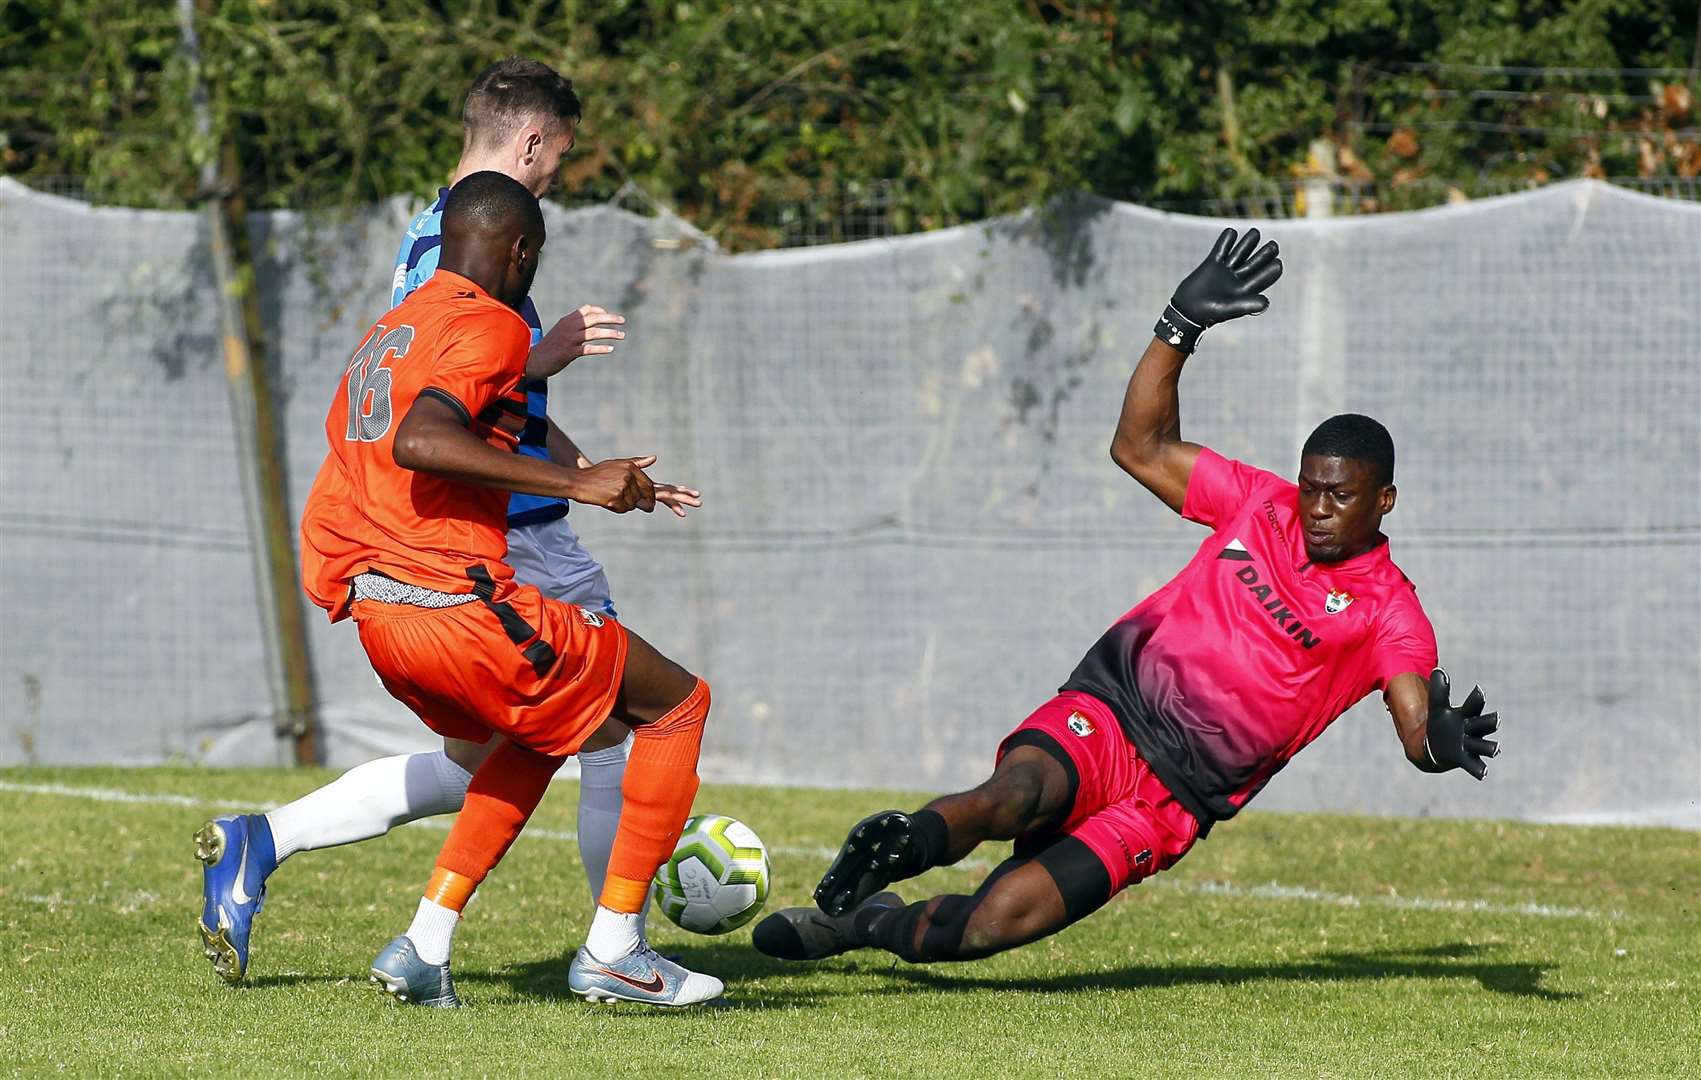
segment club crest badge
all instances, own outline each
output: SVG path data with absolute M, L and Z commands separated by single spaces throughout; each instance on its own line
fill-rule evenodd
M 1346 609 L 1356 598 L 1344 591 L 1330 590 L 1325 605 L 1325 611 L 1329 614 L 1337 614 Z
M 1067 726 L 1072 733 L 1079 737 L 1085 737 L 1091 735 L 1096 729 L 1090 719 L 1078 712 L 1071 711 L 1067 721 Z

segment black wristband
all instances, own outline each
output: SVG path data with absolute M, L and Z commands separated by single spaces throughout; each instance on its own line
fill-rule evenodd
M 1200 336 L 1206 328 L 1188 319 L 1171 304 L 1165 308 L 1154 328 L 1154 335 L 1183 353 L 1190 354 L 1195 351 Z

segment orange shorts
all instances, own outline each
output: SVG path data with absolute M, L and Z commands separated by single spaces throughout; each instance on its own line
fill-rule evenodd
M 498 601 L 480 601 L 439 609 L 361 599 L 351 608 L 363 647 L 385 688 L 433 730 L 444 737 L 482 742 L 495 732 L 552 757 L 571 755 L 609 717 L 622 680 L 627 650 L 626 631 L 613 617 L 542 596 L 534 586 L 521 586 Z

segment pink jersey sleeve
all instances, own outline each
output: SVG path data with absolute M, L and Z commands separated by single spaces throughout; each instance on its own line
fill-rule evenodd
M 1389 682 L 1398 675 L 1410 672 L 1426 678 L 1438 664 L 1438 650 L 1432 626 L 1413 592 L 1408 591 L 1387 606 L 1382 615 L 1374 643 L 1370 669 L 1375 689 L 1385 691 Z
M 1191 473 L 1182 510 L 1183 517 L 1214 529 L 1230 518 L 1249 501 L 1254 491 L 1273 482 L 1278 485 L 1290 483 L 1267 471 L 1224 457 L 1207 447 L 1202 447 Z

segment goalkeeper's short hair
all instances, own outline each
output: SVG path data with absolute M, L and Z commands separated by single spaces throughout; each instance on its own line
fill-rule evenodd
M 1379 486 L 1393 484 L 1395 457 L 1395 448 L 1390 434 L 1382 424 L 1373 418 L 1358 414 L 1340 414 L 1327 419 L 1313 431 L 1304 444 L 1302 455 L 1316 455 L 1366 461 L 1374 468 Z

